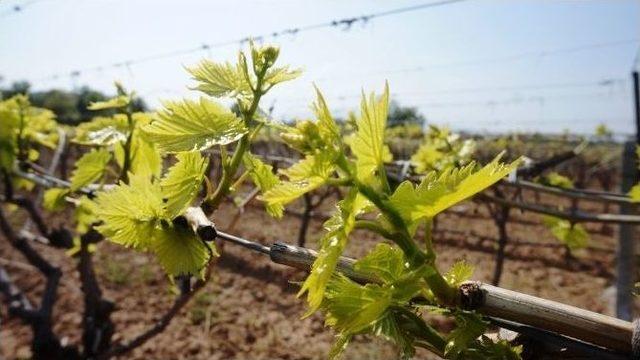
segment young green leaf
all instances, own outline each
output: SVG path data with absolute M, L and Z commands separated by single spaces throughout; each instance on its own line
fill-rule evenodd
M 449 334 L 447 344 L 445 348 L 445 356 L 448 358 L 465 358 L 464 356 L 460 357 L 470 346 L 474 342 L 485 332 L 488 324 L 478 315 L 472 312 L 460 311 L 455 312 L 456 328 Z
M 209 260 L 209 253 L 204 243 L 189 229 L 182 229 L 176 226 L 163 226 L 162 228 L 156 229 L 153 235 L 154 239 L 152 244 L 152 248 L 164 270 L 169 274 L 175 276 L 179 275 L 196 274 L 201 271 Z M 212 250 L 216 250 L 212 243 Z M 217 252 L 212 253 L 217 256 Z
M 570 189 L 574 188 L 574 184 L 572 180 L 567 177 L 560 174 L 556 172 L 552 172 L 547 174 L 537 181 L 545 185 L 566 189 Z
M 489 164 L 474 173 L 475 163 L 459 168 L 450 169 L 439 175 L 432 172 L 425 177 L 416 188 L 408 181 L 402 182 L 390 198 L 390 202 L 400 213 L 403 218 L 410 224 L 422 218 L 431 218 L 450 207 L 486 189 L 517 168 L 519 159 L 508 165 L 499 162 L 501 156 L 498 156 Z
M 632 202 L 640 202 L 640 184 L 637 184 L 633 186 L 629 192 L 628 195 L 631 199 Z
M 159 112 L 156 119 L 143 128 L 150 141 L 156 144 L 161 151 L 172 153 L 187 151 L 200 151 L 205 150 L 215 145 L 225 145 L 236 141 L 245 134 L 247 130 L 241 119 L 225 107 L 201 97 L 199 101 L 185 100 L 178 102 L 168 102 L 164 104 L 165 108 Z
M 105 171 L 107 165 L 111 159 L 111 153 L 104 149 L 96 149 L 84 154 L 76 163 L 76 167 L 71 176 L 71 185 L 70 187 L 71 191 L 76 191 L 83 187 L 88 185 L 101 178 Z
M 383 166 L 383 163 L 391 160 L 391 155 L 389 149 L 384 143 L 384 137 L 387 119 L 389 96 L 389 89 L 387 84 L 384 92 L 380 99 L 376 100 L 372 93 L 368 99 L 363 95 L 361 103 L 361 115 L 357 122 L 357 131 L 354 138 L 351 141 L 351 149 L 357 159 L 356 165 L 358 178 L 364 182 L 370 182 L 375 171 Z
M 270 190 L 278 184 L 279 180 L 272 170 L 272 166 L 265 164 L 255 156 L 248 152 L 243 156 L 243 163 L 249 174 L 249 175 L 254 183 L 263 194 Z M 266 204 L 266 211 L 272 216 L 276 218 L 282 217 L 284 208 L 282 204 Z
M 197 196 L 202 187 L 202 183 L 204 179 L 204 175 L 207 165 L 206 159 L 198 152 L 184 152 L 177 155 L 178 162 L 170 168 L 168 172 L 162 179 L 160 183 L 163 197 L 167 199 L 166 206 L 168 216 L 172 218 L 184 212 L 192 203 Z
M 79 144 L 88 145 L 108 146 L 119 142 L 123 142 L 128 138 L 129 129 L 126 116 L 122 114 L 118 114 L 112 117 L 97 117 L 88 122 L 78 125 L 75 129 L 75 135 L 73 139 L 74 142 Z
M 274 186 L 263 195 L 261 199 L 266 202 L 268 206 L 283 206 L 305 194 L 325 184 L 335 170 L 335 163 L 334 154 L 325 152 L 314 155 L 309 155 L 302 160 L 282 172 L 290 181 L 284 181 Z
M 69 189 L 56 188 L 52 188 L 45 191 L 43 199 L 43 206 L 46 210 L 53 211 L 58 211 L 63 208 L 66 204 L 65 198 L 69 193 Z
M 329 284 L 325 293 L 325 299 L 322 305 L 326 313 L 326 323 L 331 326 L 340 333 L 349 334 L 353 334 L 361 331 L 372 325 L 375 321 L 379 319 L 392 302 L 392 292 L 390 288 L 374 284 L 360 285 L 350 280 L 343 275 L 337 275 Z
M 158 183 L 152 183 L 146 177 L 131 176 L 129 184 L 121 183 L 112 190 L 99 193 L 96 199 L 95 215 L 103 224 L 95 228 L 112 241 L 118 244 L 139 249 L 148 249 L 156 228 L 162 220 L 168 220 L 160 187 Z
M 154 144 L 146 139 L 146 137 L 138 131 L 135 131 L 131 142 L 131 157 L 130 172 L 134 174 L 149 177 L 157 178 L 160 176 L 162 169 L 162 158 L 158 150 Z
M 304 154 L 311 155 L 315 154 L 317 151 L 325 148 L 325 143 L 320 133 L 320 128 L 319 124 L 309 120 L 302 121 L 298 121 L 294 126 L 284 126 L 284 131 L 279 135 L 285 143 L 294 149 Z
M 336 340 L 332 346 L 328 355 L 329 360 L 334 360 L 338 358 L 347 347 L 353 336 L 354 335 L 340 334 L 336 336 Z
M 543 221 L 557 239 L 564 244 L 571 250 L 575 250 L 583 248 L 587 246 L 589 241 L 589 235 L 588 233 L 581 224 L 573 224 L 567 220 L 552 216 L 544 216 Z
M 100 101 L 91 103 L 88 107 L 89 110 L 97 110 L 112 109 L 116 109 L 123 108 L 129 105 L 130 101 L 129 96 L 121 95 L 105 101 Z
M 315 103 L 313 105 L 313 109 L 317 119 L 317 125 L 319 133 L 325 144 L 329 146 L 341 143 L 341 135 L 339 127 L 333 118 L 323 96 L 318 88 L 316 86 L 316 94 L 317 98 Z
M 269 87 L 273 86 L 280 83 L 293 80 L 300 76 L 303 72 L 299 69 L 292 69 L 288 66 L 270 68 L 265 75 L 264 80 L 265 84 Z
M 461 140 L 459 135 L 453 133 L 446 127 L 438 127 L 430 125 L 428 133 L 426 134 L 424 142 L 411 157 L 411 162 L 414 166 L 417 173 L 424 173 L 430 171 L 441 171 L 453 167 L 458 167 L 466 164 L 471 161 L 471 157 L 475 151 L 476 145 L 475 141 L 472 139 Z
M 79 200 L 79 204 L 75 207 L 74 218 L 76 222 L 76 233 L 84 233 L 88 232 L 92 225 L 98 222 L 96 215 L 97 210 L 96 207 L 96 203 L 90 199 L 86 196 L 82 196 Z
M 338 211 L 324 224 L 327 232 L 320 241 L 320 249 L 317 257 L 312 266 L 311 272 L 303 284 L 298 294 L 299 297 L 307 291 L 307 300 L 309 304 L 309 311 L 307 312 L 308 316 L 319 308 L 323 299 L 325 289 L 333 273 L 339 259 L 347 243 L 349 234 L 352 230 L 354 225 L 356 216 L 366 207 L 369 202 L 355 190 L 351 190 L 347 197 L 337 204 Z
M 208 95 L 215 97 L 234 96 L 238 95 L 245 96 L 252 94 L 251 85 L 244 74 L 241 64 L 239 63 L 235 65 L 228 62 L 222 63 L 216 63 L 209 60 L 203 60 L 198 65 L 186 69 L 198 83 L 196 89 Z
M 408 270 L 408 264 L 405 259 L 403 252 L 398 248 L 389 245 L 384 243 L 378 243 L 373 250 L 364 257 L 358 260 L 354 265 L 354 269 L 360 272 L 373 275 L 386 283 L 391 283 L 400 279 Z
M 474 267 L 463 260 L 456 262 L 449 270 L 445 275 L 445 278 L 449 284 L 453 287 L 458 287 L 464 282 L 470 279 L 474 271 Z

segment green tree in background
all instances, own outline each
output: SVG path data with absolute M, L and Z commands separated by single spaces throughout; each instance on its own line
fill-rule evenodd
M 402 125 L 417 125 L 422 126 L 426 118 L 420 113 L 416 107 L 409 107 L 400 105 L 397 101 L 392 100 L 389 105 L 388 120 L 387 127 L 394 127 Z
M 108 100 L 111 96 L 85 86 L 81 87 L 79 90 L 71 91 L 56 89 L 32 92 L 30 91 L 31 85 L 26 80 L 12 83 L 9 88 L 0 88 L 0 99 L 6 99 L 18 94 L 23 94 L 28 95 L 31 103 L 35 106 L 45 108 L 55 112 L 58 123 L 73 125 L 88 121 L 95 116 L 110 116 L 114 115 L 114 109 L 107 109 L 99 111 L 90 111 L 86 109 L 90 103 Z M 148 108 L 142 99 L 136 98 L 132 105 L 133 112 L 144 112 Z

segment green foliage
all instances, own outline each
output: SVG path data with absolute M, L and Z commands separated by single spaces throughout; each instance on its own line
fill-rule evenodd
M 405 274 L 407 269 L 407 264 L 403 252 L 399 249 L 384 243 L 378 243 L 372 251 L 366 256 L 356 262 L 354 269 L 363 273 L 372 274 L 377 278 L 385 282 L 391 283 L 398 280 L 401 276 Z
M 112 117 L 97 117 L 88 122 L 83 123 L 74 128 L 75 134 L 73 141 L 79 144 L 86 145 L 108 146 L 120 142 L 125 142 L 129 134 L 129 128 L 127 124 L 127 120 L 126 115 L 120 114 Z
M 123 95 L 119 95 L 113 98 L 103 101 L 99 101 L 91 103 L 88 107 L 89 110 L 94 110 L 117 109 L 124 108 L 129 105 L 131 100 L 129 96 Z
M 238 65 L 220 64 L 206 61 L 189 70 L 198 84 L 197 89 L 213 97 L 230 96 L 236 97 L 239 116 L 212 99 L 201 97 L 198 101 L 188 100 L 166 102 L 163 108 L 153 118 L 146 114 L 132 113 L 131 106 L 134 96 L 117 83 L 118 97 L 92 105 L 94 109 L 115 109 L 120 113 L 110 118 L 100 118 L 80 127 L 76 134 L 76 142 L 96 146 L 113 146 L 116 162 L 121 167 L 120 182 L 115 188 L 100 192 L 87 219 L 94 218 L 102 223 L 96 228 L 113 242 L 145 251 L 153 252 L 164 269 L 171 275 L 194 274 L 201 271 L 215 251 L 202 241 L 182 216 L 189 207 L 196 204 L 205 176 L 208 160 L 199 152 L 219 145 L 223 154 L 223 177 L 215 190 L 209 180 L 207 196 L 203 200 L 202 206 L 214 210 L 226 194 L 232 191 L 232 182 L 240 165 L 243 161 L 251 177 L 265 193 L 270 190 L 279 182 L 269 167 L 247 153 L 249 141 L 266 122 L 259 121 L 259 100 L 273 85 L 296 77 L 298 72 L 287 67 L 273 68 L 279 52 L 275 47 L 256 47 L 251 44 L 252 66 L 250 71 L 244 54 L 240 53 Z M 162 163 L 161 153 L 176 153 L 177 162 L 160 178 Z M 226 145 L 237 141 L 233 156 L 228 159 Z M 268 207 L 274 215 L 282 214 L 282 207 L 276 204 Z
M 165 204 L 168 213 L 168 217 L 172 218 L 182 213 L 193 203 L 202 187 L 202 183 L 204 179 L 204 174 L 207 167 L 207 161 L 197 152 L 187 152 L 177 154 L 178 162 L 168 170 L 167 174 L 162 179 L 160 183 L 163 195 L 167 200 Z
M 218 63 L 208 60 L 203 60 L 196 67 L 187 68 L 188 71 L 199 84 L 194 88 L 212 97 L 235 96 L 249 96 L 252 92 L 250 84 L 245 77 L 242 64 L 246 65 L 246 59 L 242 55 L 239 64 L 232 64 L 228 62 Z
M 337 204 L 337 211 L 330 219 L 325 222 L 324 226 L 327 232 L 320 241 L 320 248 L 317 258 L 312 267 L 310 275 L 308 276 L 298 294 L 299 296 L 307 292 L 307 298 L 310 308 L 307 314 L 309 315 L 315 311 L 320 307 L 324 295 L 324 291 L 336 267 L 338 260 L 344 249 L 347 243 L 349 234 L 353 229 L 356 217 L 367 205 L 367 200 L 357 192 L 352 190 L 346 198 Z
M 613 132 L 603 123 L 599 124 L 598 124 L 595 130 L 595 135 L 599 137 L 607 138 L 611 138 L 613 136 Z
M 289 181 L 279 183 L 272 187 L 263 195 L 262 199 L 271 207 L 281 207 L 298 198 L 304 194 L 320 187 L 327 182 L 335 170 L 335 160 L 333 154 L 327 152 L 314 155 L 309 155 L 299 162 L 280 173 L 288 177 Z M 282 215 L 280 212 L 275 215 Z
M 248 152 L 247 152 L 243 158 L 243 163 L 249 174 L 249 175 L 254 183 L 263 194 L 267 192 L 277 185 L 279 181 L 277 176 L 273 172 L 272 166 L 265 164 L 255 156 Z M 279 202 L 274 204 L 266 204 L 266 211 L 272 216 L 278 218 L 282 217 L 284 209 L 283 205 Z
M 208 149 L 215 145 L 225 145 L 236 141 L 248 131 L 241 119 L 221 105 L 203 97 L 198 101 L 185 100 L 178 102 L 166 102 L 163 109 L 158 114 L 156 119 L 143 128 L 150 141 L 156 144 L 161 151 L 172 153 L 187 151 L 199 151 Z
M 111 154 L 107 151 L 103 149 L 95 150 L 96 149 L 84 154 L 76 163 L 76 167 L 71 176 L 71 185 L 70 187 L 71 191 L 76 191 L 83 187 L 88 185 L 100 179 L 106 170 L 107 165 L 111 159 Z
M 1 98 L 8 99 L 16 95 L 21 95 L 28 96 L 30 103 L 37 107 L 47 109 L 53 112 L 56 120 L 58 124 L 75 125 L 80 124 L 90 120 L 97 115 L 104 116 L 110 116 L 114 114 L 114 109 L 109 109 L 96 111 L 87 109 L 90 104 L 107 100 L 108 96 L 101 92 L 85 86 L 73 91 L 68 91 L 57 89 L 42 91 L 31 91 L 29 83 L 14 83 L 8 88 L 4 89 L 0 88 Z M 146 111 L 146 105 L 140 98 L 134 98 L 130 105 L 132 111 Z
M 575 250 L 583 248 L 587 246 L 589 241 L 589 235 L 588 233 L 581 224 L 574 224 L 567 220 L 552 216 L 545 216 L 543 220 L 544 224 L 548 227 L 554 236 L 571 250 Z
M 459 261 L 454 264 L 444 276 L 448 283 L 453 286 L 456 287 L 460 286 L 462 283 L 470 279 L 474 271 L 474 267 L 464 261 Z
M 201 175 L 193 175 L 189 170 L 202 165 L 202 160 L 186 153 L 163 180 L 164 186 L 156 182 L 152 183 L 147 178 L 139 176 L 131 176 L 129 184 L 120 183 L 114 190 L 100 193 L 96 199 L 95 216 L 104 223 L 95 228 L 115 243 L 138 249 L 153 251 L 164 269 L 171 275 L 196 274 L 201 270 L 209 259 L 207 247 L 197 237 L 193 230 L 172 224 L 172 219 L 176 211 L 186 208 L 193 199 L 193 185 Z M 165 203 L 163 189 L 173 196 L 170 203 Z
M 439 335 L 410 310 L 403 310 L 412 298 L 419 294 L 424 285 L 420 278 L 435 271 L 430 267 L 424 266 L 416 270 L 411 270 L 407 265 L 407 261 L 400 250 L 385 244 L 379 244 L 368 255 L 356 262 L 355 268 L 360 271 L 370 271 L 380 279 L 382 283 L 360 285 L 342 275 L 333 276 L 328 284 L 321 308 L 326 315 L 326 323 L 334 328 L 338 333 L 338 341 L 334 346 L 330 355 L 333 358 L 339 355 L 354 334 L 374 334 L 385 338 L 395 343 L 401 351 L 404 358 L 410 358 L 415 352 L 415 339 L 427 337 L 437 341 Z M 427 334 L 416 332 L 416 324 L 427 330 Z
M 461 140 L 459 135 L 451 133 L 448 128 L 439 128 L 431 124 L 429 130 L 425 137 L 424 142 L 418 149 L 415 154 L 411 157 L 411 161 L 414 166 L 417 173 L 423 173 L 431 171 L 442 171 L 454 167 L 459 167 L 469 163 L 476 149 L 476 143 L 473 139 Z
M 115 189 L 99 193 L 96 199 L 96 217 L 104 223 L 96 228 L 106 237 L 118 244 L 139 249 L 149 249 L 155 230 L 160 225 L 162 220 L 169 221 L 163 199 L 160 184 L 152 183 L 141 177 L 131 177 L 130 184 L 120 183 Z
M 89 231 L 94 224 L 98 222 L 98 220 L 96 217 L 96 203 L 88 198 L 87 196 L 83 196 L 78 199 L 78 203 L 75 209 L 74 215 L 74 219 L 76 222 L 76 230 L 78 234 L 83 234 Z
M 54 189 L 45 193 L 45 207 L 59 209 L 67 200 L 76 204 L 77 233 L 85 233 L 93 227 L 113 243 L 152 253 L 168 275 L 201 274 L 216 251 L 201 239 L 187 219 L 192 206 L 200 206 L 207 216 L 216 211 L 223 200 L 248 176 L 260 190 L 268 212 L 275 217 L 282 216 L 285 205 L 322 186 L 345 187 L 347 196 L 339 201 L 332 216 L 325 223 L 317 257 L 297 296 L 307 295 L 308 315 L 320 309 L 326 316 L 326 321 L 339 335 L 329 356 L 337 357 L 354 335 L 362 334 L 381 336 L 396 344 L 403 358 L 412 358 L 418 345 L 448 358 L 519 358 L 518 349 L 482 336 L 487 323 L 478 315 L 453 309 L 460 284 L 470 278 L 474 268 L 461 261 L 444 274 L 439 271 L 432 242 L 413 239 L 419 223 L 430 223 L 436 215 L 488 188 L 515 169 L 520 161 L 502 164 L 499 156 L 483 168 L 471 161 L 473 142 L 463 141 L 445 129 L 432 127 L 417 155 L 411 158 L 419 173 L 429 171 L 417 185 L 407 181 L 397 186 L 387 179 L 385 164 L 392 159 L 385 137 L 389 120 L 389 89 L 386 85 L 381 97 L 363 95 L 358 116 L 353 115 L 346 126 L 337 125 L 320 90 L 313 105 L 314 121 L 302 120 L 291 126 L 272 123 L 260 108 L 260 100 L 274 85 L 297 78 L 301 71 L 275 64 L 279 56 L 278 47 L 250 45 L 250 58 L 241 51 L 236 64 L 204 61 L 188 70 L 196 82 L 195 89 L 210 97 L 166 102 L 158 114 L 135 113 L 135 96 L 116 83 L 117 95 L 110 99 L 98 99 L 89 108 L 108 112 L 74 129 L 74 142 L 92 148 L 78 162 L 72 176 L 70 189 Z M 13 167 L 16 161 L 36 156 L 34 144 L 55 147 L 56 137 L 52 113 L 31 107 L 23 96 L 0 102 L 0 166 Z M 269 166 L 250 153 L 251 144 L 263 128 L 279 131 L 284 142 L 301 153 L 301 160 L 275 175 Z M 361 285 L 335 271 L 354 229 L 370 230 L 392 243 L 378 243 L 367 256 L 354 263 L 354 269 L 372 282 Z M 456 319 L 457 327 L 447 335 L 439 334 L 421 317 L 426 305 Z M 221 177 L 216 184 L 205 176 L 209 160 L 201 152 L 216 147 L 221 155 Z M 103 182 L 117 178 L 117 184 L 97 188 L 94 201 L 75 191 L 97 181 Z M 575 243 L 580 228 L 572 225 L 563 235 Z M 235 101 L 233 111 L 222 105 L 217 98 L 230 97 Z M 208 188 L 200 199 L 203 181 Z M 163 163 L 174 164 L 163 172 Z M 430 240 L 431 226 L 424 227 Z M 77 240 L 72 252 L 79 249 Z
M 129 169 L 132 173 L 143 176 L 157 178 L 160 176 L 162 169 L 162 158 L 157 148 L 154 143 L 148 140 L 144 134 L 136 130 L 131 140 L 130 151 L 130 167 Z M 121 165 L 124 161 L 124 148 L 122 147 L 123 143 L 119 143 L 116 150 L 123 150 L 121 156 L 117 151 L 115 156 L 119 156 Z
M 630 196 L 631 201 L 636 203 L 639 202 L 640 202 L 640 184 L 637 184 L 633 186 L 628 193 L 629 198 Z
M 48 110 L 32 106 L 26 96 L 22 95 L 17 95 L 9 99 L 0 102 L 0 168 L 12 170 L 14 163 L 17 159 L 23 161 L 27 160 L 34 161 L 38 158 L 38 153 L 34 146 L 39 145 L 51 148 L 55 147 L 58 140 L 58 134 L 54 114 Z
M 69 193 L 69 189 L 52 188 L 45 191 L 43 201 L 43 206 L 46 210 L 53 211 L 58 211 L 63 208 L 66 204 L 65 198 Z
M 482 320 L 480 316 L 474 313 L 460 311 L 455 313 L 456 327 L 449 335 L 447 338 L 447 344 L 445 348 L 445 356 L 448 358 L 464 358 L 462 356 L 469 345 L 484 333 L 487 327 L 488 323 Z
M 173 275 L 190 274 L 198 274 L 205 266 L 209 259 L 209 254 L 206 246 L 191 229 L 184 229 L 177 226 L 164 226 L 159 229 L 155 229 L 151 246 L 159 261 L 166 272 Z M 214 250 L 213 256 L 218 256 Z
M 537 181 L 545 185 L 555 187 L 566 189 L 570 189 L 574 188 L 574 184 L 572 180 L 567 177 L 560 174 L 556 172 L 550 172 L 542 177 Z
M 381 98 L 376 101 L 375 97 L 372 93 L 367 100 L 364 95 L 361 104 L 361 116 L 356 122 L 357 130 L 355 135 L 351 142 L 351 150 L 357 159 L 356 166 L 357 175 L 359 180 L 366 183 L 371 181 L 375 171 L 381 169 L 384 163 L 392 160 L 391 154 L 388 148 L 384 143 L 384 134 L 386 126 L 389 95 L 388 83 Z
M 391 157 L 385 141 L 385 130 L 387 122 L 389 91 L 387 87 L 380 99 L 372 95 L 362 98 L 360 116 L 351 121 L 354 131 L 346 140 L 350 148 L 352 157 L 346 152 L 339 128 L 334 121 L 320 92 L 314 108 L 317 121 L 302 120 L 291 126 L 281 126 L 283 142 L 305 155 L 303 159 L 289 168 L 280 172 L 283 176 L 282 180 L 265 192 L 262 198 L 269 206 L 283 206 L 310 191 L 325 185 L 337 185 L 349 188 L 347 196 L 338 203 L 337 210 L 325 224 L 325 233 L 320 240 L 318 255 L 299 293 L 307 295 L 308 315 L 320 308 L 327 316 L 327 323 L 338 332 L 338 339 L 329 356 L 337 356 L 355 334 L 364 333 L 380 335 L 393 341 L 401 348 L 405 357 L 413 355 L 415 341 L 443 355 L 447 344 L 444 337 L 431 329 L 414 311 L 408 301 L 419 293 L 429 301 L 446 303 L 450 301 L 458 286 L 471 276 L 472 268 L 464 263 L 458 263 L 443 277 L 433 263 L 435 255 L 430 247 L 424 252 L 412 238 L 420 222 L 429 221 L 444 210 L 486 189 L 516 169 L 520 160 L 507 164 L 500 163 L 500 155 L 483 168 L 470 161 L 472 143 L 460 141 L 445 130 L 432 128 L 432 137 L 440 141 L 442 156 L 430 166 L 438 170 L 427 174 L 417 187 L 407 180 L 393 190 L 386 177 L 384 163 L 390 161 Z M 360 225 L 396 243 L 398 248 L 379 244 L 367 257 L 356 263 L 355 268 L 358 272 L 381 280 L 381 284 L 360 285 L 334 273 L 339 259 L 349 240 L 350 233 L 358 224 L 357 217 L 366 212 L 375 212 L 375 220 L 366 220 Z M 451 355 L 466 354 L 469 347 L 478 350 L 485 347 L 461 329 L 452 340 Z
M 397 210 L 407 223 L 415 225 L 420 220 L 424 218 L 430 219 L 450 207 L 486 189 L 516 169 L 520 161 L 515 161 L 507 165 L 499 162 L 501 156 L 498 156 L 489 164 L 476 171 L 476 163 L 471 163 L 461 168 L 455 168 L 445 171 L 438 175 L 434 172 L 427 174 L 419 185 L 415 186 L 410 182 L 406 181 L 399 185 L 390 198 L 390 202 Z

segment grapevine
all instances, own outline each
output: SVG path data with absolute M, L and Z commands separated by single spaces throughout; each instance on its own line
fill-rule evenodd
M 328 358 L 338 358 L 354 336 L 363 334 L 383 337 L 396 345 L 403 358 L 412 358 L 421 347 L 447 359 L 520 359 L 524 346 L 485 336 L 491 320 L 469 304 L 463 289 L 479 292 L 480 285 L 467 282 L 473 277 L 473 267 L 461 260 L 446 270 L 438 264 L 433 236 L 437 216 L 469 198 L 491 201 L 503 252 L 511 200 L 494 185 L 518 170 L 524 159 L 503 162 L 504 152 L 499 152 L 484 166 L 474 160 L 475 140 L 460 138 L 445 128 L 431 127 L 408 164 L 394 177 L 388 168 L 394 161 L 388 140 L 389 84 L 385 84 L 381 95 L 363 94 L 359 110 L 346 127 L 335 119 L 320 89 L 315 88 L 316 99 L 312 106 L 314 119 L 285 124 L 274 121 L 260 104 L 274 86 L 296 79 L 301 71 L 277 64 L 280 48 L 251 44 L 247 53 L 241 51 L 234 63 L 205 60 L 187 69 L 201 98 L 168 101 L 155 113 L 135 112 L 136 95 L 117 82 L 115 98 L 91 104 L 90 110 L 113 110 L 113 116 L 100 116 L 67 130 L 72 142 L 86 149 L 77 162 L 68 182 L 47 175 L 36 163 L 43 149 L 59 147 L 61 140 L 52 112 L 31 106 L 24 95 L 0 101 L 0 167 L 4 183 L 3 202 L 24 209 L 36 225 L 39 235 L 77 259 L 83 288 L 86 293 L 82 349 L 62 345 L 50 325 L 52 303 L 61 272 L 39 257 L 7 219 L 15 207 L 0 207 L 0 224 L 4 235 L 47 276 L 48 284 L 42 309 L 32 310 L 18 293 L 12 296 L 14 313 L 33 311 L 45 324 L 33 324 L 34 334 L 47 333 L 32 347 L 37 358 L 107 358 L 125 353 L 162 331 L 194 292 L 203 287 L 221 250 L 214 240 L 222 238 L 243 242 L 215 228 L 216 213 L 225 199 L 234 195 L 247 182 L 257 189 L 237 204 L 242 208 L 256 195 L 269 215 L 281 219 L 290 204 L 303 198 L 306 205 L 298 244 L 303 247 L 310 215 L 329 195 L 341 197 L 324 225 L 317 252 L 297 296 L 306 298 L 306 317 L 320 311 L 337 336 Z M 110 317 L 114 306 L 103 297 L 91 265 L 92 253 L 103 238 L 129 249 L 153 254 L 180 295 L 171 310 L 155 327 L 125 343 L 113 344 L 114 325 Z M 274 134 L 300 158 L 277 172 L 252 149 L 258 138 Z M 545 221 L 551 232 L 570 250 L 586 246 L 589 235 L 579 223 L 550 211 Z M 52 213 L 72 206 L 75 229 L 49 229 L 34 203 L 18 193 L 37 186 L 47 186 L 41 205 Z M 379 240 L 366 256 L 344 265 L 343 253 L 355 229 L 369 231 Z M 431 314 L 447 317 L 456 325 L 452 331 L 443 334 L 425 319 Z M 542 184 L 565 189 L 574 187 L 570 180 L 552 172 L 541 178 Z M 220 158 L 219 179 L 208 176 L 214 152 Z M 267 253 L 271 250 L 253 244 L 254 250 Z M 232 100 L 235 111 L 223 104 L 223 100 Z M 492 187 L 495 197 L 480 193 Z M 630 197 L 620 201 L 637 201 L 633 190 Z M 496 268 L 495 284 L 501 276 Z

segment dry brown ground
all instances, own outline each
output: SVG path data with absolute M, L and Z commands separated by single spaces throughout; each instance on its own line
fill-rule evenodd
M 324 327 L 320 314 L 301 320 L 305 308 L 303 302 L 295 297 L 297 286 L 294 282 L 304 278 L 301 272 L 272 263 L 265 257 L 227 244 L 223 256 L 214 270 L 214 277 L 163 333 L 123 358 L 134 359 L 325 359 L 333 339 L 332 331 Z M 606 289 L 613 283 L 615 231 L 610 235 L 592 235 L 593 248 L 577 251 L 575 259 L 567 260 L 562 250 L 544 227 L 511 223 L 508 228 L 512 241 L 507 247 L 507 258 L 501 286 L 611 315 L 611 293 Z M 96 266 L 106 297 L 118 304 L 113 319 L 117 327 L 116 340 L 131 338 L 143 331 L 170 306 L 173 297 L 168 282 L 152 257 L 103 242 L 99 246 L 96 256 Z M 469 212 L 476 212 L 479 218 L 464 218 L 446 214 L 439 220 L 438 229 L 454 229 L 455 233 L 439 230 L 435 236 L 438 261 L 443 268 L 460 259 L 465 259 L 476 267 L 474 280 L 490 281 L 494 264 L 494 243 L 467 234 L 496 235 L 496 230 L 484 207 L 468 203 L 462 206 Z M 60 288 L 60 298 L 55 309 L 56 332 L 66 341 L 79 343 L 82 299 L 75 270 L 75 261 L 59 251 L 37 245 L 38 249 L 64 270 L 65 275 Z M 277 241 L 294 243 L 297 235 L 299 219 L 289 216 L 280 221 L 269 218 L 260 208 L 250 207 L 243 215 L 235 233 L 268 244 Z M 4 305 L 1 312 L 0 355 L 6 359 L 29 358 L 30 329 L 15 319 L 8 318 Z M 0 239 L 0 258 L 19 286 L 36 302 L 44 281 L 38 273 L 17 263 L 25 261 L 8 246 L 5 239 Z M 344 359 L 390 359 L 397 357 L 395 348 L 384 341 L 368 337 L 358 337 L 346 352 Z M 362 256 L 379 240 L 369 233 L 356 231 L 345 254 L 356 257 Z M 215 222 L 224 230 L 235 212 L 231 206 L 225 205 L 220 210 Z M 321 233 L 321 222 L 315 219 L 310 226 L 308 246 L 315 247 L 315 241 Z M 514 212 L 513 218 L 528 221 L 540 221 L 535 214 Z M 434 357 L 421 351 L 417 357 L 423 360 Z M 599 231 L 602 225 L 591 225 L 588 229 Z M 51 222 L 62 221 L 61 215 Z

